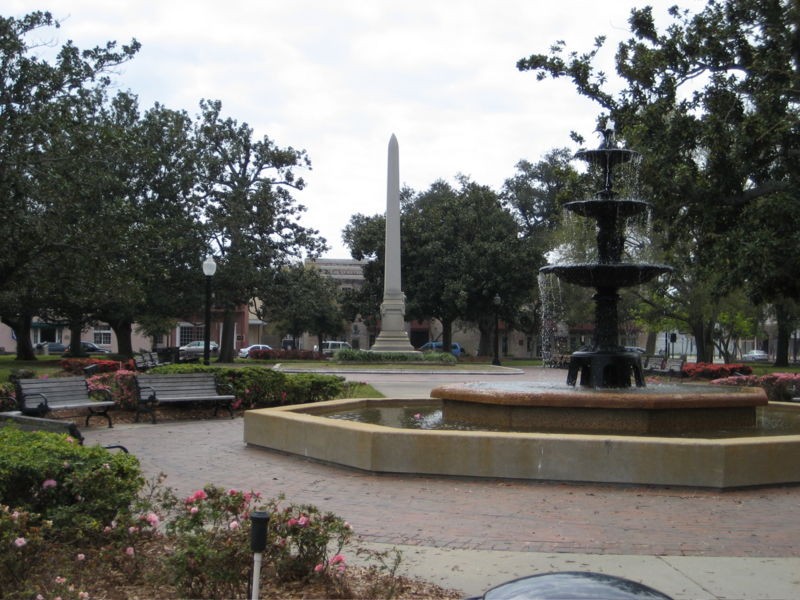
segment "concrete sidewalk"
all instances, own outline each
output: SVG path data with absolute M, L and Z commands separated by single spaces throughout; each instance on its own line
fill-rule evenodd
M 364 544 L 376 549 L 398 547 L 403 553 L 402 571 L 473 596 L 512 578 L 550 571 L 583 570 L 606 573 L 639 581 L 680 600 L 719 599 L 800 599 L 800 487 L 795 486 L 728 491 L 517 481 L 381 475 L 338 468 L 245 445 L 242 440 L 242 420 L 222 418 L 215 420 L 118 425 L 111 429 L 99 427 L 84 429 L 87 444 L 122 444 L 138 457 L 147 476 L 167 473 L 166 484 L 187 495 L 205 484 L 260 491 L 269 497 L 284 493 L 290 502 L 315 504 L 348 520 Z M 387 379 L 388 392 L 401 389 L 403 376 L 392 375 Z M 416 392 L 424 386 L 419 373 L 408 378 Z

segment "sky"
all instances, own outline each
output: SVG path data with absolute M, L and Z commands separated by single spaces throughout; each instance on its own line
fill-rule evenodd
M 652 5 L 658 23 L 668 23 L 667 8 L 675 3 L 696 13 L 703 7 L 703 0 L 596 1 L 470 0 L 4 0 L 1 15 L 18 17 L 35 10 L 50 11 L 63 26 L 36 34 L 41 41 L 60 46 L 70 39 L 81 49 L 116 41 L 122 45 L 135 37 L 143 46 L 135 58 L 114 73 L 114 87 L 137 94 L 142 112 L 156 103 L 197 116 L 201 99 L 221 100 L 224 117 L 250 124 L 257 140 L 267 136 L 278 146 L 306 150 L 313 167 L 301 173 L 307 185 L 293 197 L 307 209 L 300 222 L 320 232 L 330 247 L 324 257 L 349 258 L 340 235 L 353 214 L 384 214 L 386 206 L 387 149 L 391 134 L 397 135 L 400 151 L 400 183 L 421 193 L 439 178 L 454 184 L 458 174 L 499 191 L 522 158 L 535 163 L 554 147 L 577 149 L 568 136 L 573 129 L 591 142 L 599 107 L 576 93 L 567 79 L 538 81 L 533 73 L 516 70 L 518 59 L 547 51 L 555 41 L 565 40 L 568 50 L 589 51 L 597 35 L 608 37 L 600 63 L 610 75 L 617 43 L 628 38 L 627 20 L 632 6 Z

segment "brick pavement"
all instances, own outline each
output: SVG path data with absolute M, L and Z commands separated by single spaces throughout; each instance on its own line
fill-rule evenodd
M 122 444 L 140 459 L 146 475 L 167 474 L 167 485 L 187 494 L 206 483 L 260 491 L 270 497 L 283 493 L 291 502 L 312 503 L 346 518 L 365 541 L 456 549 L 643 555 L 754 557 L 800 557 L 800 486 L 791 486 L 725 491 L 651 487 L 381 475 L 348 470 L 244 445 L 242 438 L 242 419 L 220 419 L 216 420 L 127 425 L 83 430 L 89 444 Z

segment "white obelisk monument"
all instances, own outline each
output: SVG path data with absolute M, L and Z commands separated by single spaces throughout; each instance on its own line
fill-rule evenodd
M 381 308 L 382 323 L 381 330 L 371 350 L 377 352 L 414 352 L 405 329 L 405 297 L 401 288 L 400 214 L 399 179 L 399 146 L 394 133 L 390 138 L 388 150 L 387 204 L 386 217 L 385 240 L 384 292 Z

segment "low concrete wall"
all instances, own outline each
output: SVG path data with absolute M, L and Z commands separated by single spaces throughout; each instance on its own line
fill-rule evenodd
M 714 439 L 577 434 L 514 433 L 400 429 L 326 418 L 313 414 L 330 408 L 354 409 L 386 402 L 429 403 L 431 399 L 409 400 L 344 400 L 305 405 L 248 411 L 244 418 L 244 441 L 249 444 L 372 472 L 569 481 L 667 485 L 721 488 L 800 482 L 800 435 Z

